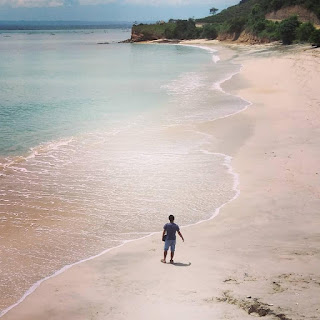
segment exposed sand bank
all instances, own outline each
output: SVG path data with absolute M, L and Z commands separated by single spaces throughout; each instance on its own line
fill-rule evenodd
M 224 153 L 233 157 L 232 166 L 240 176 L 240 196 L 223 208 L 218 216 L 212 220 L 182 230 L 186 242 L 177 241 L 176 265 L 159 263 L 162 256 L 161 233 L 126 245 L 88 262 L 75 266 L 62 274 L 45 282 L 19 305 L 6 314 L 2 319 L 69 319 L 162 319 L 166 317 L 182 319 L 252 319 L 255 310 L 266 319 L 320 319 L 319 299 L 320 295 L 320 137 L 320 50 L 297 51 L 243 61 L 244 67 L 241 73 L 231 80 L 241 84 L 237 94 L 254 103 L 248 109 L 231 117 L 202 124 L 198 129 L 212 134 L 215 147 L 212 151 Z

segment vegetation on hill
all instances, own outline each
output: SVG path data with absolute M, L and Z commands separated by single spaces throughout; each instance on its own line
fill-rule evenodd
M 133 25 L 132 29 L 132 33 L 137 35 L 140 34 L 144 36 L 141 40 L 147 40 L 160 39 L 165 37 L 165 32 L 169 33 L 173 31 L 175 27 L 175 23 L 169 22 L 170 23 L 165 23 L 159 24 L 161 23 L 155 24 L 145 24 Z
M 188 20 L 176 20 L 174 28 L 170 29 L 171 30 L 166 29 L 165 34 L 166 38 L 171 39 L 195 39 L 200 37 L 200 30 L 196 27 L 195 22 L 192 18 Z
M 195 20 L 191 19 L 187 20 L 171 20 L 167 23 L 162 23 L 151 25 L 142 25 L 133 26 L 133 33 L 138 33 L 146 35 L 143 40 L 149 40 L 162 38 L 173 39 L 192 39 L 201 38 L 214 39 L 219 36 L 224 35 L 232 35 L 232 39 L 237 39 L 243 32 L 263 41 L 271 41 L 280 40 L 285 44 L 290 44 L 295 41 L 306 42 L 310 42 L 320 47 L 319 35 L 320 31 L 315 29 L 311 22 L 301 23 L 295 15 L 280 22 L 269 21 L 265 19 L 266 13 L 290 6 L 299 5 L 313 12 L 320 18 L 320 0 L 241 0 L 239 4 L 228 8 L 217 14 L 211 10 L 212 15 L 202 19 Z M 202 27 L 197 27 L 196 23 L 202 23 Z
M 291 6 L 295 5 L 299 5 L 309 10 L 314 13 L 320 18 L 320 0 L 246 0 L 242 0 L 239 4 L 228 8 L 216 15 L 212 15 L 196 21 L 198 22 L 212 25 L 220 34 L 234 34 L 234 39 L 238 38 L 240 34 L 244 31 L 260 39 L 264 39 L 268 41 L 280 40 L 285 44 L 290 44 L 295 41 L 311 42 L 317 45 L 320 43 L 317 40 L 319 31 L 315 30 L 314 26 L 310 22 L 304 23 L 299 22 L 297 17 L 290 17 L 280 22 L 275 22 L 264 19 L 267 13 Z
M 201 38 L 204 31 L 209 38 L 216 38 L 217 34 L 216 31 L 213 37 L 212 35 L 214 31 L 212 27 L 198 28 L 196 26 L 196 22 L 192 19 L 188 20 L 171 20 L 167 23 L 160 23 L 148 25 L 149 24 L 144 24 L 134 25 L 132 28 L 132 33 L 138 35 L 143 33 L 143 38 L 140 40 L 148 40 L 165 38 L 168 39 L 179 39 L 181 40 Z
M 288 7 L 290 6 L 299 5 L 315 13 L 320 20 L 320 0 L 241 0 L 238 5 L 232 6 L 222 11 L 218 15 L 213 15 L 197 20 L 198 22 L 213 23 L 217 24 L 226 22 L 235 18 L 240 18 L 247 19 L 252 9 L 255 5 L 259 5 L 261 12 L 263 16 L 272 11 L 276 11 L 282 8 Z
M 315 13 L 320 20 L 320 1 L 318 0 L 274 0 L 270 1 L 268 0 L 264 0 L 264 8 L 265 6 L 267 12 L 279 10 L 279 9 L 290 6 L 299 5 Z

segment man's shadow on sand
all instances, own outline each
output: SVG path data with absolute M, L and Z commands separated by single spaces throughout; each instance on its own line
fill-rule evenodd
M 177 262 L 175 262 L 171 265 L 181 267 L 187 267 L 191 266 L 191 262 L 187 263 Z

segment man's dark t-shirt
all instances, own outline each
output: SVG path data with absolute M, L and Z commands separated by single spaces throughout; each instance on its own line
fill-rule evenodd
M 176 232 L 180 230 L 178 225 L 174 223 L 166 223 L 164 226 L 164 230 L 166 231 L 167 235 L 166 239 L 169 240 L 176 240 Z

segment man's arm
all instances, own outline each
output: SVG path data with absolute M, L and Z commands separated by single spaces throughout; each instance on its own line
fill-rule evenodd
M 184 239 L 183 236 L 179 230 L 178 233 L 179 235 L 183 241 L 184 243 Z
M 166 230 L 164 229 L 163 231 L 162 238 L 162 240 L 165 235 Z

